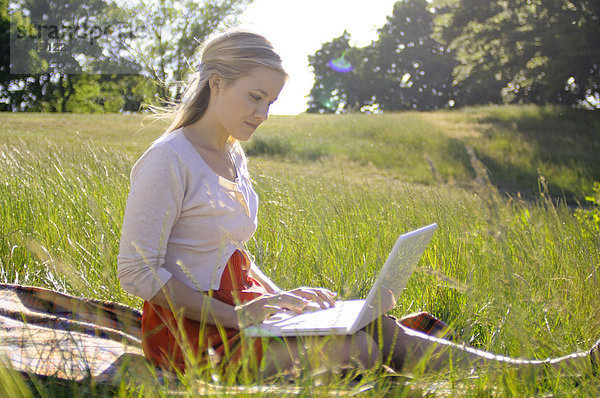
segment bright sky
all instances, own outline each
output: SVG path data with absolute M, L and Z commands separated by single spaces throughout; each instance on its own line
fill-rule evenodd
M 278 101 L 271 107 L 271 114 L 297 114 L 306 110 L 307 96 L 314 83 L 314 77 L 308 63 L 307 56 L 315 53 L 322 44 L 340 36 L 346 29 L 351 35 L 351 46 L 365 46 L 377 38 L 376 30 L 386 22 L 386 16 L 391 15 L 395 0 L 255 0 L 239 18 L 243 26 L 263 35 L 271 41 L 283 59 L 284 67 L 291 77 L 280 94 Z

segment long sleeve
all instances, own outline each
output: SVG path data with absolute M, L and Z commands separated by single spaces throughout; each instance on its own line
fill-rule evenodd
M 184 173 L 177 154 L 168 146 L 158 146 L 149 149 L 138 161 L 131 172 L 130 191 L 124 216 L 118 264 L 118 275 L 123 289 L 146 300 L 150 300 L 172 276 L 171 272 L 164 267 L 168 239 L 172 228 L 181 212 L 184 195 Z

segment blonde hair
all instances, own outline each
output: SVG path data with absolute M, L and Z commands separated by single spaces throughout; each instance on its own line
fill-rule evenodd
M 206 111 L 210 98 L 209 78 L 215 74 L 220 76 L 229 84 L 242 77 L 246 76 L 251 70 L 261 67 L 265 67 L 282 72 L 287 78 L 287 73 L 283 70 L 281 57 L 275 52 L 272 44 L 261 35 L 246 30 L 230 30 L 209 41 L 202 47 L 200 55 L 200 64 L 196 71 L 192 74 L 190 83 L 186 87 L 181 100 L 177 103 L 171 103 L 168 108 L 150 107 L 157 113 L 160 118 L 167 118 L 172 120 L 165 134 L 193 123 L 202 118 Z

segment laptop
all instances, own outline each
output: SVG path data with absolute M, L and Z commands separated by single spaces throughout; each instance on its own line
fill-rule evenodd
M 437 227 L 435 223 L 401 235 L 397 240 L 369 293 L 365 300 L 338 301 L 334 307 L 297 314 L 291 311 L 275 314 L 259 324 L 250 326 L 243 330 L 244 334 L 251 337 L 351 335 L 395 307 L 397 301 L 406 286 L 434 232 Z

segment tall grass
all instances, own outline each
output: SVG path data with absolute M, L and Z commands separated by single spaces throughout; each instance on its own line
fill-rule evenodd
M 553 194 L 554 177 L 535 171 L 536 197 L 505 196 L 497 187 L 497 176 L 487 163 L 495 145 L 501 146 L 496 123 L 517 125 L 515 132 L 542 130 L 553 111 L 542 108 L 509 108 L 505 113 L 492 107 L 452 113 L 319 117 L 312 115 L 272 118 L 247 146 L 254 183 L 261 199 L 259 230 L 247 246 L 259 265 L 284 289 L 306 284 L 328 287 L 345 299 L 364 297 L 398 234 L 435 221 L 440 225 L 393 315 L 426 310 L 447 321 L 468 344 L 507 356 L 543 358 L 587 349 L 598 337 L 600 292 L 597 271 L 600 255 L 597 205 L 573 209 Z M 126 126 L 136 132 L 141 118 L 110 115 L 96 121 L 100 127 L 85 132 L 86 120 L 77 115 L 61 115 L 64 125 L 56 129 L 51 115 L 39 115 L 28 118 L 22 115 L 1 115 L 8 126 L 0 130 L 0 277 L 3 282 L 39 285 L 81 296 L 108 299 L 139 307 L 141 301 L 122 292 L 116 278 L 116 257 L 131 165 L 160 129 L 154 126 L 137 134 L 100 132 L 108 125 Z M 432 392 L 470 396 L 493 393 L 504 395 L 585 395 L 597 393 L 597 379 L 574 379 L 549 373 L 546 381 L 520 378 L 508 371 L 489 371 L 476 375 L 445 373 L 416 376 L 406 385 L 390 383 L 380 372 L 366 373 L 362 380 L 375 382 L 370 394 Z M 168 393 L 152 384 L 144 386 L 124 384 L 114 387 L 123 396 Z M 191 393 L 198 387 L 193 378 L 210 379 L 211 369 L 199 369 L 195 374 L 181 375 L 177 385 Z M 513 156 L 529 170 L 537 166 L 525 149 Z M 296 384 L 308 395 L 317 382 L 313 377 L 301 377 Z M 326 388 L 353 388 L 342 376 L 327 381 Z M 581 155 L 580 174 L 597 164 L 586 155 Z M 24 388 L 8 376 L 0 374 L 3 383 L 14 389 Z M 589 134 L 587 147 L 598 145 L 598 135 Z M 567 185 L 573 193 L 592 183 Z M 535 124 L 530 114 L 541 114 L 542 129 Z M 522 188 L 531 185 L 514 178 L 512 184 Z M 514 145 L 524 148 L 529 146 L 516 136 Z M 520 128 L 525 113 L 530 125 Z M 597 178 L 593 171 L 585 178 Z M 545 151 L 543 139 L 537 143 Z
M 2 266 L 0 277 L 3 282 L 30 284 L 41 284 L 63 292 L 72 291 L 101 298 L 126 298 L 110 287 L 117 285 L 114 269 L 114 255 L 118 250 L 118 239 L 128 184 L 128 174 L 133 160 L 131 156 L 88 145 L 64 146 L 48 141 L 19 140 L 12 143 L 0 145 L 0 157 L 2 164 L 0 171 L 0 213 L 2 217 Z

